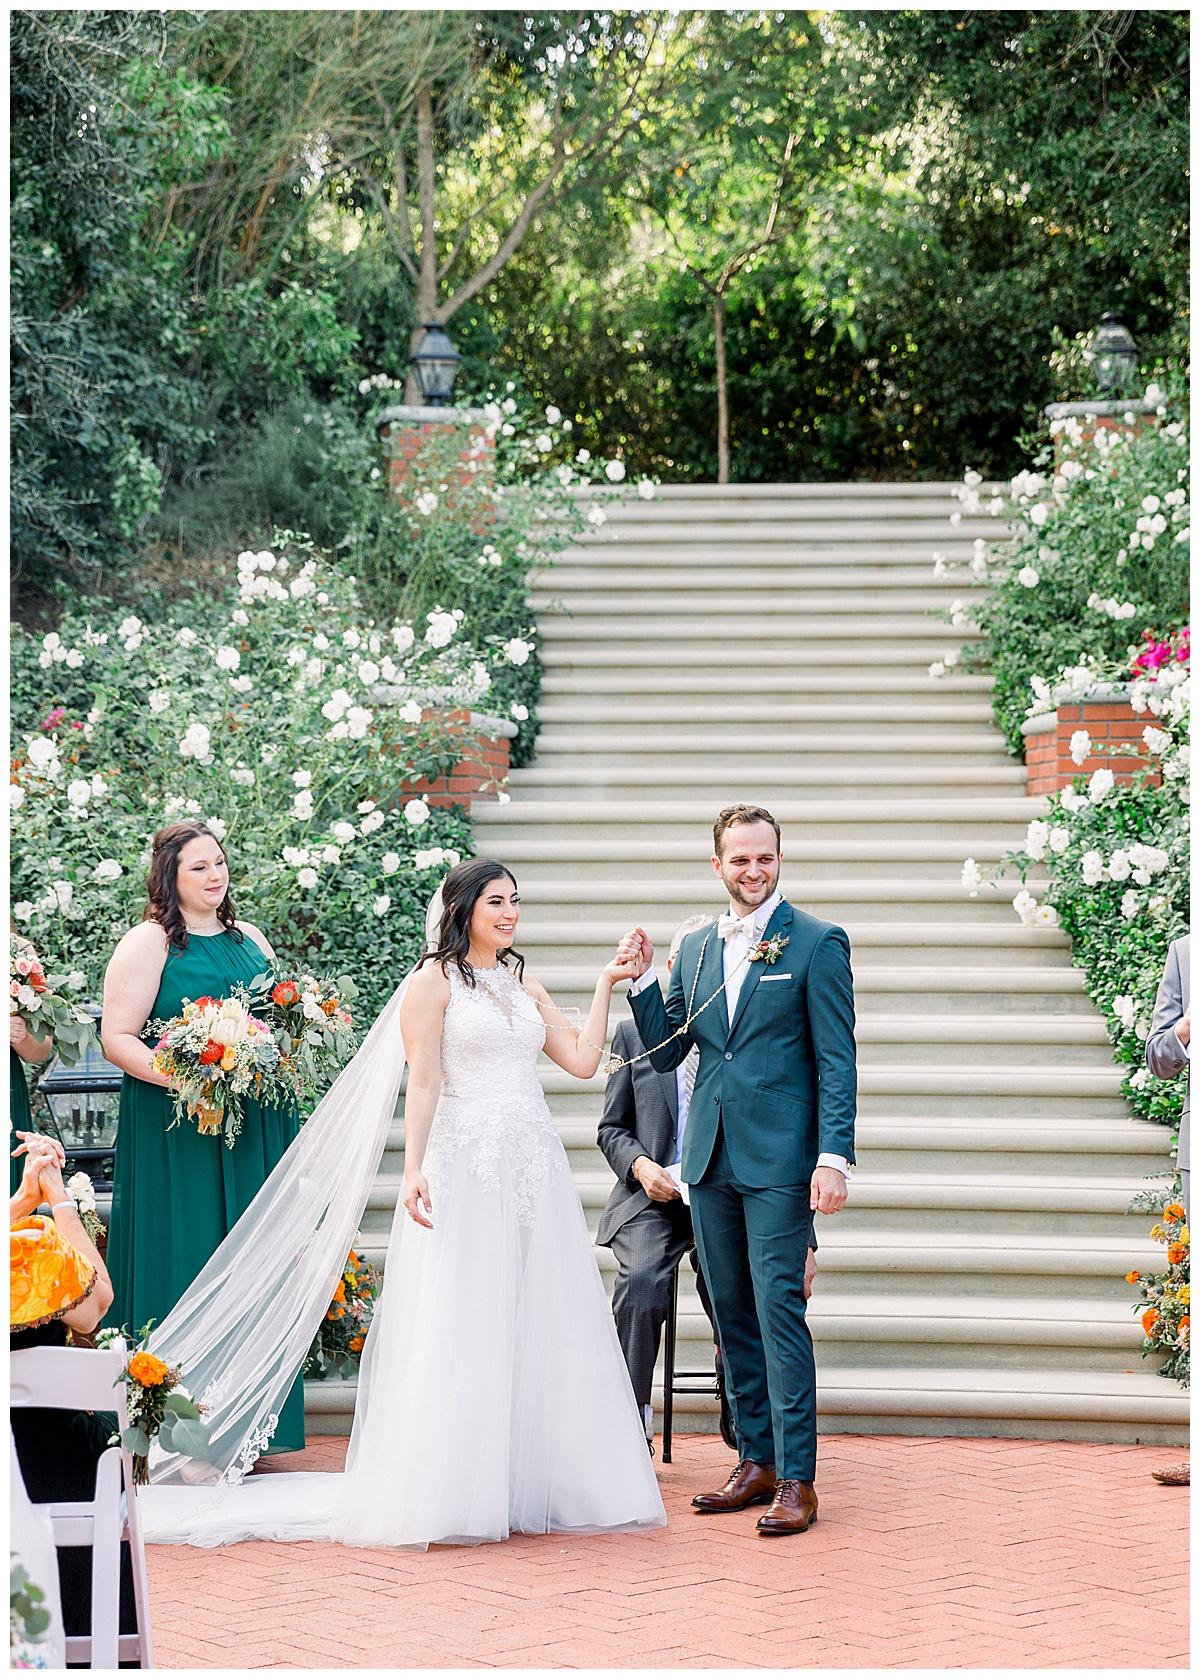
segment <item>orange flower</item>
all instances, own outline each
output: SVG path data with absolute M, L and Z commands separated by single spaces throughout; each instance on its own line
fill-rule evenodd
M 361 1350 L 365 1342 L 365 1335 L 360 1333 L 352 1338 L 349 1344 L 349 1351 L 357 1353 Z
M 128 1368 L 128 1374 L 143 1387 L 154 1387 L 160 1385 L 167 1375 L 168 1367 L 161 1359 L 145 1351 L 140 1351 L 131 1358 Z
M 333 1299 L 336 1301 L 345 1303 L 346 1298 L 345 1285 L 344 1280 L 339 1280 Z
M 1134 1285 L 1138 1283 L 1140 1279 L 1140 1274 L 1136 1269 L 1126 1274 L 1125 1280 L 1129 1284 Z
M 357 1254 L 355 1250 L 351 1250 L 348 1256 L 347 1266 L 356 1268 L 359 1262 Z
M 1167 1256 L 1170 1264 L 1181 1264 L 1186 1257 L 1188 1250 L 1186 1244 L 1176 1242 L 1169 1245 L 1167 1249 Z
M 1182 1221 L 1185 1217 L 1185 1210 L 1182 1204 L 1173 1202 L 1165 1208 L 1162 1216 L 1167 1220 L 1176 1221 Z
M 338 1004 L 336 998 L 331 998 L 320 1005 L 324 1013 L 328 1016 L 332 1016 L 337 1010 Z
M 1186 1314 L 1180 1320 L 1179 1327 L 1181 1331 L 1186 1330 L 1190 1330 L 1190 1315 Z
M 284 981 L 275 986 L 272 992 L 272 999 L 275 1004 L 282 1007 L 290 1006 L 298 1000 L 300 995 L 299 989 L 292 981 Z
M 1160 1314 L 1156 1308 L 1150 1308 L 1142 1314 L 1141 1321 L 1144 1333 L 1149 1336 L 1159 1320 Z

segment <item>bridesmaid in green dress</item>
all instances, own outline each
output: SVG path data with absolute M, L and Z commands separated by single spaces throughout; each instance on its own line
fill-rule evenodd
M 23 1063 L 42 1064 L 54 1054 L 53 1038 L 49 1034 L 44 1042 L 39 1042 L 19 1016 L 10 1015 L 10 1129 L 13 1134 L 9 1149 L 16 1148 L 19 1134 L 34 1132 L 29 1092 Z M 23 1174 L 23 1158 L 10 1158 L 10 1195 L 17 1193 Z M 10 917 L 10 932 L 28 944 L 17 931 Z
M 146 1022 L 178 1016 L 185 999 L 228 996 L 238 982 L 247 984 L 268 968 L 274 953 L 260 929 L 236 919 L 229 893 L 229 869 L 221 844 L 202 822 L 172 823 L 154 836 L 145 918 L 119 942 L 106 972 L 102 1037 L 105 1055 L 124 1072 L 114 1170 L 114 1194 L 107 1257 L 115 1295 L 109 1321 L 139 1333 L 149 1320 L 161 1323 L 257 1194 L 298 1131 L 297 1109 L 244 1102 L 242 1129 L 231 1149 L 220 1136 L 201 1135 L 191 1120 L 176 1121 L 167 1080 L 155 1070 Z M 270 1452 L 304 1448 L 303 1381 L 299 1376 L 281 1410 Z

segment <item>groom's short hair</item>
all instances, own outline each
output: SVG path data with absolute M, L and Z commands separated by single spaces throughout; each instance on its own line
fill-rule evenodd
M 770 812 L 762 807 L 742 803 L 725 807 L 718 815 L 713 828 L 715 854 L 720 857 L 722 853 L 722 842 L 727 829 L 736 825 L 763 823 L 769 824 L 775 832 L 777 850 L 781 843 L 780 825 Z

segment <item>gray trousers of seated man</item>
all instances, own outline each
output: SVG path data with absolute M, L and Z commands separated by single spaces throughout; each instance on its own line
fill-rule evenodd
M 609 1245 L 620 1266 L 612 1306 L 618 1335 L 638 1404 L 643 1409 L 652 1403 L 653 1377 L 664 1324 L 670 1308 L 672 1275 L 683 1256 L 690 1253 L 701 1303 L 711 1324 L 712 1311 L 704 1279 L 698 1265 L 689 1210 L 681 1201 L 652 1204 L 633 1216 L 615 1232 Z

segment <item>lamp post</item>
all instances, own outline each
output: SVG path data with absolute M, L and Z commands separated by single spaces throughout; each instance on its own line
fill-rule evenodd
M 1091 367 L 1099 388 L 1104 393 L 1120 394 L 1131 384 L 1137 372 L 1137 346 L 1119 314 L 1106 311 L 1094 333 L 1091 346 L 1084 354 Z
M 447 407 L 462 358 L 439 321 L 426 322 L 424 337 L 411 359 L 412 371 L 426 405 L 434 407 Z
M 98 1045 L 91 1045 L 74 1065 L 67 1067 L 57 1055 L 38 1082 L 38 1090 L 46 1102 L 49 1130 L 64 1147 L 68 1172 L 85 1170 L 93 1177 L 99 1198 L 110 1191 L 122 1079 L 121 1070 L 105 1059 Z M 92 1004 L 87 1009 L 97 1021 L 100 1011 Z

